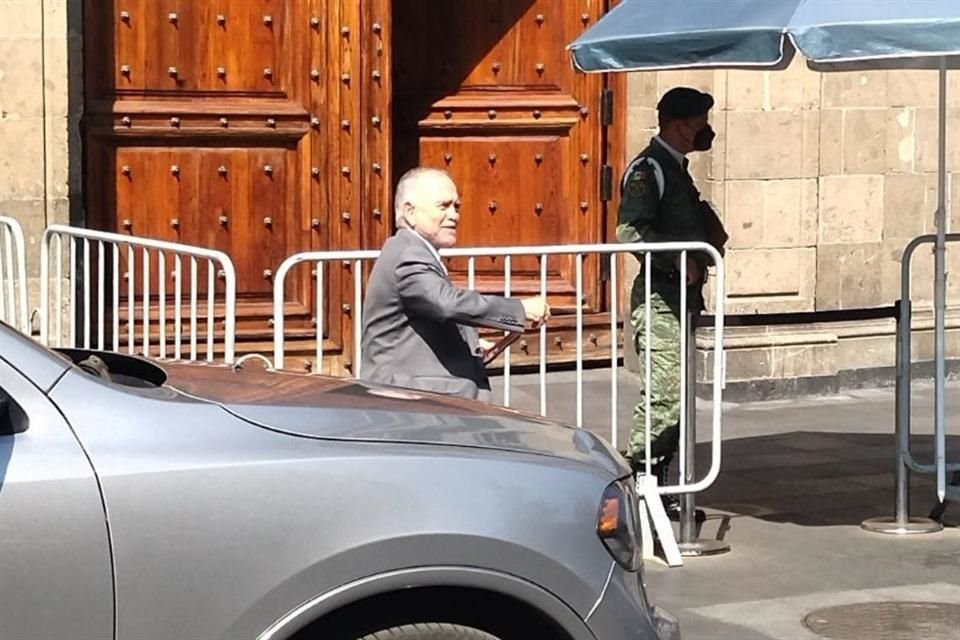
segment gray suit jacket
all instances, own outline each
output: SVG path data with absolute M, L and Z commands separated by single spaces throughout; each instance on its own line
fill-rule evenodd
M 409 229 L 401 229 L 386 242 L 369 278 L 363 310 L 361 379 L 370 381 L 473 398 L 489 396 L 490 385 L 479 350 L 476 326 L 490 326 L 521 332 L 525 324 L 525 312 L 520 300 L 482 294 L 453 286 L 442 264 L 426 244 Z

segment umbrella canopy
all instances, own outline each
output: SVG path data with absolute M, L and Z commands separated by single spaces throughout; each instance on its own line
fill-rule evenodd
M 960 0 L 625 0 L 569 46 L 576 66 L 582 71 L 647 70 L 668 68 L 737 67 L 778 67 L 788 60 L 795 46 L 811 63 L 843 63 L 894 59 L 935 61 L 942 56 L 960 56 Z

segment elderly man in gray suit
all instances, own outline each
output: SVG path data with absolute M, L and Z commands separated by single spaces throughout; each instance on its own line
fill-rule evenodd
M 490 386 L 483 357 L 494 345 L 478 338 L 476 326 L 484 326 L 520 332 L 528 322 L 536 325 L 549 318 L 549 307 L 542 297 L 516 299 L 482 294 L 454 286 L 437 250 L 456 244 L 460 202 L 456 186 L 446 171 L 422 167 L 410 170 L 400 178 L 395 195 L 396 234 L 386 242 L 370 276 L 363 308 L 361 378 L 370 381 L 484 400 L 490 399 Z

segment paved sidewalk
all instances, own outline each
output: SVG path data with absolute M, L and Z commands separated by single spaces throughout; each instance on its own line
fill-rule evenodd
M 683 567 L 671 568 L 656 560 L 647 563 L 646 572 L 651 598 L 680 617 L 684 640 L 758 640 L 762 639 L 813 640 L 819 637 L 802 626 L 802 618 L 813 609 L 856 602 L 907 601 L 960 602 L 960 504 L 951 504 L 946 511 L 947 528 L 941 533 L 905 538 L 867 533 L 858 526 L 863 519 L 893 514 L 894 477 L 893 388 L 851 391 L 839 396 L 723 405 L 723 460 L 719 480 L 697 500 L 709 515 L 700 535 L 726 539 L 733 549 L 722 556 L 687 558 Z M 584 425 L 610 438 L 610 371 L 597 370 L 584 372 Z M 932 460 L 933 385 L 915 382 L 912 405 L 915 455 L 922 461 Z M 573 372 L 551 373 L 547 387 L 548 415 L 569 422 L 575 421 L 576 385 Z M 960 384 L 950 383 L 947 396 L 948 454 L 960 460 Z M 632 375 L 620 372 L 618 414 L 621 447 L 625 441 L 638 382 Z M 536 376 L 513 376 L 512 406 L 539 411 L 539 385 Z M 912 515 L 927 515 L 935 500 L 933 477 L 915 475 L 911 480 Z M 698 442 L 709 438 L 710 402 L 698 403 Z M 922 638 L 960 640 L 960 628 Z M 708 444 L 698 445 L 698 469 L 706 469 Z

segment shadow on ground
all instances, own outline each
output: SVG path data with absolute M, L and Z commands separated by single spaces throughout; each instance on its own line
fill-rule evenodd
M 711 487 L 697 497 L 697 506 L 735 516 L 748 516 L 768 521 L 808 526 L 858 525 L 867 518 L 893 515 L 895 488 L 895 447 L 891 435 L 866 433 L 825 433 L 798 431 L 773 435 L 724 440 L 722 473 Z M 936 503 L 935 475 L 911 474 L 911 515 L 927 515 Z M 933 461 L 934 441 L 933 436 L 913 436 L 913 453 L 920 463 Z M 697 469 L 706 469 L 709 464 L 709 446 L 699 444 L 697 454 Z M 960 504 L 949 503 L 945 515 L 946 524 L 956 524 L 960 519 Z M 960 451 L 960 436 L 948 437 L 947 450 Z

